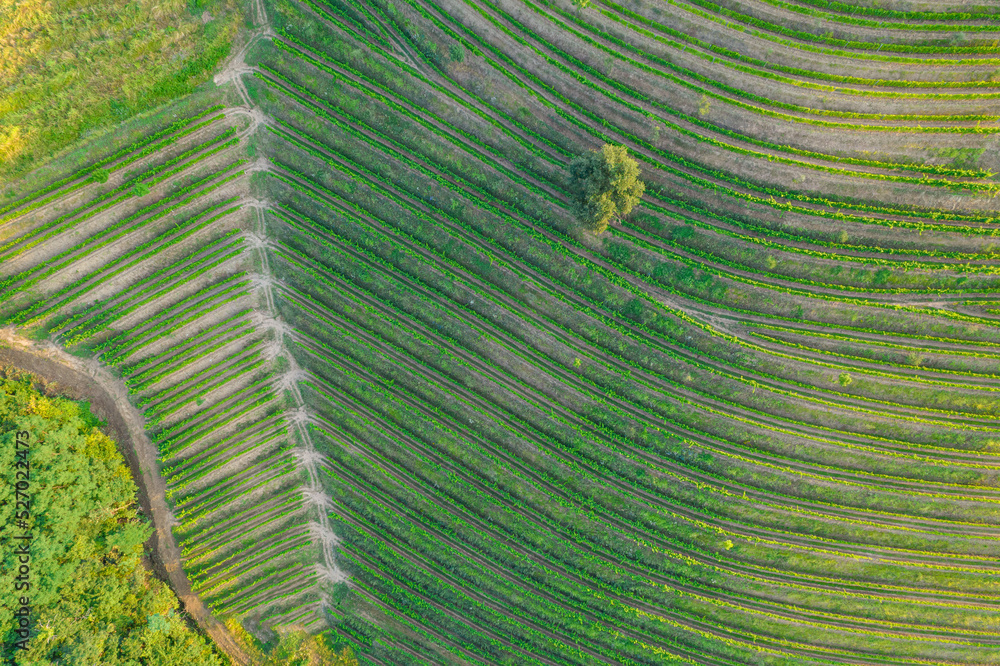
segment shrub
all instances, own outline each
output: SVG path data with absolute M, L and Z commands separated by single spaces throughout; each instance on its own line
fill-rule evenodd
M 94 170 L 88 179 L 88 182 L 107 183 L 109 176 L 109 171 L 103 168 Z

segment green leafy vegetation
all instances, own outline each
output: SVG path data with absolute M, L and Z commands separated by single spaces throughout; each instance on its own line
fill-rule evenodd
M 350 647 L 342 646 L 339 650 L 332 646 L 328 635 L 310 635 L 301 630 L 281 630 L 271 641 L 263 642 L 249 633 L 234 619 L 230 619 L 227 623 L 228 628 L 250 655 L 254 662 L 254 666 L 358 666 L 359 662 Z
M 32 634 L 27 651 L 12 651 L 4 655 L 16 664 L 88 664 L 221 666 L 224 662 L 180 610 L 176 595 L 143 565 L 144 543 L 153 531 L 136 510 L 137 489 L 121 454 L 85 404 L 40 391 L 30 377 L 7 369 L 0 378 L 0 464 L 11 479 L 17 467 L 16 432 L 26 432 L 29 446 L 31 514 L 26 530 L 32 534 L 30 565 L 31 588 L 20 593 L 30 599 Z M 0 484 L 0 519 L 5 528 L 3 560 L 0 564 L 0 583 L 6 591 L 0 604 L 0 631 L 6 649 L 14 645 L 14 580 L 20 566 L 12 548 L 15 519 L 14 483 Z
M 252 7 L 257 33 L 224 108 L 197 111 L 3 210 L 6 233 L 0 243 L 0 318 L 32 337 L 49 336 L 75 353 L 94 353 L 121 375 L 156 444 L 184 567 L 193 588 L 254 659 L 262 663 L 452 663 L 580 666 L 599 663 L 797 666 L 992 663 L 1000 588 L 994 569 L 1000 494 L 1000 358 L 996 120 L 996 10 L 981 5 L 946 11 L 807 0 L 578 2 L 563 0 L 270 0 Z

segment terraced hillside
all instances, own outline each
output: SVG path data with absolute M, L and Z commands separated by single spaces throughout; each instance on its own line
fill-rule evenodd
M 1000 532 L 1000 405 L 997 187 L 1000 67 L 996 7 L 944 2 L 855 4 L 817 0 L 689 0 L 571 3 L 555 0 L 278 0 L 255 4 L 257 31 L 222 75 L 243 100 L 171 129 L 127 167 L 108 162 L 108 183 L 55 191 L 59 205 L 11 207 L 0 228 L 3 313 L 9 323 L 97 353 L 120 369 L 159 444 L 189 578 L 215 611 L 253 626 L 304 623 L 347 643 L 369 664 L 990 664 L 1000 648 L 996 538 Z M 598 237 L 582 229 L 570 212 L 566 166 L 573 157 L 607 143 L 624 144 L 641 166 L 647 194 L 631 217 Z

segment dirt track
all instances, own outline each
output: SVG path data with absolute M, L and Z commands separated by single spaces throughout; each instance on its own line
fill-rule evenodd
M 133 477 L 139 489 L 139 499 L 142 510 L 151 520 L 155 531 L 150 543 L 154 556 L 154 567 L 157 574 L 171 585 L 186 611 L 234 663 L 242 666 L 249 665 L 251 661 L 223 624 L 213 617 L 200 599 L 193 591 L 181 566 L 179 549 L 170 528 L 173 518 L 165 501 L 165 484 L 157 469 L 157 451 L 144 432 L 142 417 L 128 400 L 124 383 L 96 361 L 72 356 L 50 342 L 37 342 L 21 337 L 12 328 L 1 328 L 0 333 L 0 365 L 8 365 L 30 372 L 49 382 L 49 391 L 74 399 L 89 400 L 93 414 L 107 422 L 109 434 L 116 440 L 131 469 Z

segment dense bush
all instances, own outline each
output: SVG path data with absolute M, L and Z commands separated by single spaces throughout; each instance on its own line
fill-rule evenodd
M 15 432 L 29 432 L 30 493 L 32 504 L 28 528 L 33 535 L 30 565 L 31 588 L 23 593 L 29 597 L 33 615 L 28 650 L 12 655 L 16 664 L 69 664 L 221 666 L 223 662 L 205 638 L 194 632 L 178 609 L 178 601 L 169 587 L 142 566 L 143 545 L 153 531 L 136 510 L 136 487 L 115 443 L 101 431 L 87 404 L 40 393 L 29 378 L 7 369 L 0 378 L 0 464 L 12 480 L 17 459 Z M 6 647 L 13 645 L 14 594 L 4 594 L 0 603 L 0 634 Z M 0 522 L 15 526 L 15 484 L 0 484 Z M 14 590 L 16 557 L 13 548 L 5 548 L 0 566 L 0 579 L 5 590 Z

